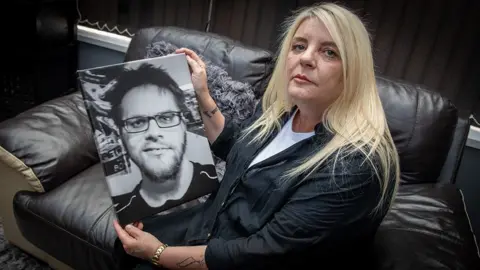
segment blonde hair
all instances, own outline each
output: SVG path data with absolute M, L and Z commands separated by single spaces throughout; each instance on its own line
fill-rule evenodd
M 399 180 L 399 164 L 398 155 L 388 127 L 376 84 L 372 54 L 369 34 L 362 22 L 357 16 L 345 8 L 331 3 L 325 3 L 303 8 L 295 12 L 293 16 L 286 21 L 286 28 L 282 36 L 282 43 L 279 49 L 277 61 L 262 101 L 263 113 L 252 125 L 245 130 L 243 138 L 248 134 L 256 131 L 252 141 L 264 140 L 274 129 L 281 129 L 280 120 L 283 114 L 289 112 L 293 107 L 287 96 L 287 86 L 288 80 L 285 72 L 286 60 L 294 34 L 301 23 L 307 18 L 316 18 L 323 22 L 331 35 L 338 48 L 343 68 L 343 90 L 340 95 L 327 109 L 324 113 L 322 122 L 326 129 L 333 134 L 332 138 L 322 149 L 306 159 L 301 165 L 286 173 L 287 179 L 291 179 L 300 175 L 308 176 L 331 158 L 334 165 L 342 158 L 354 152 L 360 151 L 371 164 L 380 182 L 381 190 L 381 198 L 374 211 L 379 209 L 385 201 L 392 176 L 395 177 L 394 196 Z

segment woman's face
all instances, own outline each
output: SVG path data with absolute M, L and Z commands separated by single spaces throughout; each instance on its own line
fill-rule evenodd
M 324 24 L 319 19 L 309 18 L 302 22 L 294 35 L 287 58 L 286 65 L 286 70 L 289 81 L 288 86 L 288 94 L 294 104 L 312 104 L 324 107 L 332 103 L 340 94 L 343 88 L 342 63 L 340 58 L 338 49 Z

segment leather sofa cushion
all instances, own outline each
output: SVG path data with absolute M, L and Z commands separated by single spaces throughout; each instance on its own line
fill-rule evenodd
M 480 269 L 480 259 L 465 209 L 465 205 L 461 193 L 454 185 L 449 184 L 443 185 L 419 184 L 417 185 L 405 185 L 400 187 L 396 201 L 382 223 L 376 235 L 375 250 L 378 264 L 377 269 L 401 270 L 408 269 Z
M 437 182 L 450 149 L 455 131 L 458 117 L 456 108 L 448 99 L 444 98 L 438 93 L 429 91 L 419 86 L 405 83 L 378 76 L 377 83 L 380 96 L 386 115 L 388 124 L 400 158 L 402 184 L 423 183 L 433 183 Z
M 14 209 L 19 227 L 27 239 L 40 248 L 64 262 L 77 266 L 81 265 L 86 269 L 104 269 L 113 267 L 111 254 L 116 236 L 112 223 L 115 216 L 101 166 L 98 162 L 97 164 L 80 173 L 59 187 L 47 193 L 40 193 L 24 191 L 18 192 L 14 198 Z
M 0 155 L 6 157 L 12 155 L 26 166 L 15 166 L 27 172 L 31 169 L 40 182 L 33 190 L 42 191 L 50 191 L 83 170 L 98 162 L 98 155 L 94 143 L 90 125 L 81 95 L 77 92 L 42 104 L 5 121 L 0 123 L 0 144 L 10 155 Z M 1 162 L 9 162 L 4 158 Z
M 130 44 L 124 61 L 131 61 L 145 58 L 147 51 L 147 46 L 158 41 L 163 41 L 168 42 L 178 47 L 186 47 L 192 49 L 200 53 L 214 64 L 225 69 L 228 74 L 234 80 L 248 83 L 254 87 L 257 99 L 263 94 L 267 82 L 266 78 L 270 75 L 273 67 L 273 57 L 271 52 L 258 48 L 245 45 L 226 37 L 220 36 L 214 33 L 169 26 L 170 27 L 153 27 L 140 29 L 135 35 Z

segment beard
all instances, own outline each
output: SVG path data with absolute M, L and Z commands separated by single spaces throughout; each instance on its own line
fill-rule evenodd
M 166 181 L 172 180 L 176 180 L 180 171 L 181 166 L 184 156 L 186 149 L 186 135 L 183 141 L 179 147 L 173 147 L 164 154 L 158 157 L 152 157 L 144 158 L 140 161 L 134 160 L 135 163 L 139 165 L 140 169 L 146 178 L 147 177 L 151 182 L 158 183 L 162 183 Z
M 175 154 L 172 160 L 169 164 L 164 162 L 158 169 L 146 170 L 147 175 L 151 181 L 157 183 L 162 182 L 169 179 L 177 179 L 180 169 L 185 151 L 186 147 L 186 143 L 183 141 L 179 150 L 174 150 Z

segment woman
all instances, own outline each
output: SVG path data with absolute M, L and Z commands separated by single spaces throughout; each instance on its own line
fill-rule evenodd
M 152 218 L 123 229 L 115 222 L 115 228 L 124 250 L 133 257 L 144 259 L 135 262 L 138 269 L 149 269 L 157 265 L 169 269 L 185 268 L 200 269 L 303 269 L 317 263 L 319 269 L 334 264 L 337 269 L 348 263 L 358 266 L 361 251 L 367 250 L 380 223 L 393 199 L 399 176 L 398 156 L 389 132 L 375 82 L 372 56 L 368 33 L 357 16 L 336 4 L 323 4 L 301 9 L 288 21 L 275 68 L 261 104 L 250 121 L 239 127 L 233 126 L 218 110 L 207 88 L 204 64 L 195 53 L 187 49 L 180 49 L 177 53 L 185 53 L 192 72 L 192 78 L 202 111 L 210 111 L 203 116 L 207 135 L 214 153 L 226 161 L 226 171 L 219 190 L 204 204 L 177 214 Z

